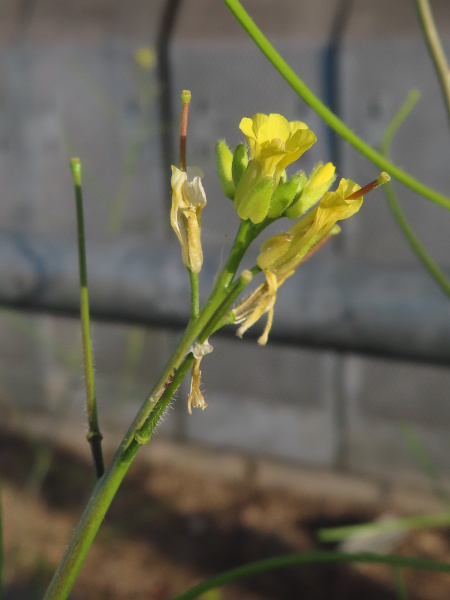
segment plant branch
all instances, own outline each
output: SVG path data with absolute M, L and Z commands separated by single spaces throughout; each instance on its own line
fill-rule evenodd
M 358 136 L 318 99 L 303 81 L 297 75 L 270 43 L 253 21 L 238 0 L 223 0 L 236 18 L 256 44 L 278 71 L 303 100 L 341 137 L 347 141 L 364 156 L 390 175 L 411 189 L 446 209 L 450 209 L 450 198 L 425 185 L 398 167 L 366 143 Z
M 101 442 L 103 438 L 99 427 L 97 409 L 91 338 L 90 331 L 90 320 L 85 241 L 82 188 L 81 181 L 81 164 L 79 159 L 73 158 L 71 162 L 71 167 L 75 189 L 77 221 L 80 289 L 80 303 L 82 338 L 85 380 L 86 386 L 86 401 L 89 431 L 87 435 L 87 439 L 90 445 L 97 477 L 101 477 L 104 472 L 104 463 Z
M 272 570 L 296 566 L 303 566 L 312 564 L 345 563 L 351 564 L 355 563 L 380 564 L 391 566 L 397 568 L 410 568 L 433 572 L 450 573 L 450 563 L 428 559 L 402 556 L 365 553 L 358 553 L 324 552 L 316 552 L 295 554 L 267 559 L 258 561 L 227 571 L 200 583 L 189 590 L 177 596 L 174 600 L 194 600 L 204 593 L 235 581 Z
M 390 184 L 385 184 L 384 191 L 391 211 L 398 225 L 413 251 L 425 267 L 428 272 L 431 276 L 442 289 L 446 295 L 450 297 L 450 282 L 444 273 L 430 255 L 415 234 L 402 211 L 392 187 Z M 380 149 L 384 156 L 388 154 L 392 141 L 398 129 L 414 107 L 418 99 L 418 90 L 413 90 L 390 122 L 381 141 Z
M 428 48 L 437 73 L 443 95 L 450 126 L 450 70 L 439 36 L 434 20 L 432 12 L 430 7 L 429 0 L 414 0 L 419 19 Z

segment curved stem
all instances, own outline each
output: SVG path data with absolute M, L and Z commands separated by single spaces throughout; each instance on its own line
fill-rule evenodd
M 446 295 L 450 297 L 450 281 L 434 260 L 428 253 L 423 245 L 417 237 L 405 217 L 401 209 L 397 199 L 390 184 L 387 184 L 384 189 L 390 209 L 397 223 L 412 249 L 416 255 L 423 264 L 428 272 L 442 289 Z
M 392 187 L 390 184 L 385 184 L 384 191 L 391 211 L 398 225 L 413 251 L 425 267 L 428 272 L 442 289 L 446 295 L 450 297 L 450 281 L 426 250 L 413 231 L 402 211 Z M 381 142 L 380 149 L 383 154 L 387 155 L 393 139 L 398 129 L 414 107 L 418 99 L 418 94 L 417 90 L 412 90 L 403 104 L 394 116 L 386 130 Z
M 190 281 L 191 299 L 190 318 L 190 322 L 195 321 L 199 314 L 199 283 L 198 274 L 193 272 L 189 267 L 188 272 Z
M 126 449 L 121 445 L 116 453 L 110 466 L 103 477 L 99 480 L 62 559 L 46 593 L 44 600 L 62 600 L 68 597 L 83 562 L 110 505 L 134 458 L 143 443 L 147 443 L 159 419 L 166 408 L 187 372 L 192 362 L 192 354 L 188 354 L 176 374 L 159 399 L 159 407 L 155 408 L 156 414 L 154 419 L 149 419 L 146 427 L 139 431 L 139 436 L 135 434 L 131 442 Z
M 450 70 L 439 36 L 428 0 L 415 0 L 415 4 L 426 42 L 437 73 L 442 91 L 450 126 Z
M 314 564 L 337 563 L 355 563 L 382 564 L 398 568 L 411 568 L 434 572 L 450 573 L 450 563 L 428 559 L 417 558 L 402 556 L 365 553 L 315 552 L 290 555 L 257 561 L 238 568 L 232 569 L 208 580 L 204 581 L 178 596 L 172 600 L 194 600 L 206 592 L 232 582 L 261 573 L 276 569 Z
M 425 197 L 446 209 L 450 209 L 450 199 L 442 194 L 425 185 L 398 167 L 381 154 L 367 144 L 348 127 L 314 95 L 308 87 L 296 74 L 273 47 L 244 9 L 238 0 L 224 0 L 236 18 L 256 44 L 278 71 L 303 100 L 341 137 L 347 141 L 363 155 L 391 176 Z

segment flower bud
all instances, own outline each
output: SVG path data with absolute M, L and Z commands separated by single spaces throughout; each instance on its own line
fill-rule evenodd
M 279 184 L 272 196 L 268 213 L 268 217 L 272 219 L 280 217 L 293 201 L 303 187 L 306 177 L 305 173 L 299 172 L 293 176 L 290 180 Z
M 233 154 L 232 169 L 232 176 L 234 184 L 237 187 L 248 165 L 249 161 L 246 145 L 243 142 L 237 145 Z
M 330 161 L 324 165 L 321 162 L 316 165 L 305 184 L 298 198 L 286 211 L 286 216 L 292 219 L 297 218 L 306 212 L 319 201 L 335 180 L 335 167 Z
M 231 151 L 224 140 L 220 140 L 216 146 L 216 168 L 223 191 L 226 197 L 233 200 L 235 195 L 235 186 L 232 173 L 233 155 Z

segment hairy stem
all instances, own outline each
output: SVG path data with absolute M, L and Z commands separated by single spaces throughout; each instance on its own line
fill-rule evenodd
M 244 221 L 240 227 L 228 260 L 209 297 L 195 321 L 190 322 L 176 349 L 149 395 L 142 405 L 116 453 L 111 464 L 94 489 L 93 493 L 46 593 L 45 600 L 64 600 L 68 597 L 78 573 L 106 513 L 128 469 L 141 446 L 149 441 L 155 427 L 168 405 L 173 395 L 192 363 L 193 357 L 189 349 L 198 337 L 202 341 L 214 330 L 221 315 L 218 310 L 221 306 L 224 313 L 234 296 L 236 289 L 232 282 L 244 254 L 251 243 L 261 230 Z M 237 288 L 242 289 L 251 278 L 246 282 L 240 282 Z M 225 301 L 229 294 L 230 302 Z

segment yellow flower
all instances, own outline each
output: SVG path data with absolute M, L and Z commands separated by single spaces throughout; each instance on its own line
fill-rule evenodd
M 236 333 L 239 337 L 266 313 L 268 313 L 268 320 L 263 333 L 257 341 L 261 346 L 266 344 L 273 319 L 274 306 L 278 289 L 295 271 L 296 267 L 305 260 L 318 248 L 333 235 L 339 232 L 337 221 L 347 218 L 359 210 L 363 200 L 362 196 L 355 199 L 347 198 L 360 189 L 359 185 L 349 180 L 342 179 L 336 191 L 326 193 L 317 207 L 294 225 L 287 233 L 277 234 L 262 244 L 260 253 L 257 259 L 257 264 L 265 273 L 266 281 L 233 310 L 236 323 L 243 323 Z
M 300 264 L 311 249 L 328 235 L 334 233 L 333 229 L 337 222 L 350 217 L 360 209 L 363 201 L 363 195 L 354 199 L 348 198 L 360 189 L 359 185 L 350 180 L 342 179 L 337 190 L 325 193 L 322 199 L 317 207 L 294 224 L 288 233 L 276 235 L 262 244 L 257 261 L 258 266 L 263 270 L 268 270 L 280 277 L 293 270 Z
M 283 171 L 315 143 L 316 137 L 306 124 L 299 121 L 288 122 L 284 117 L 278 114 L 267 115 L 258 113 L 251 118 L 246 117 L 241 120 L 240 128 L 246 137 L 249 145 L 249 155 L 250 161 L 238 184 L 234 200 L 235 208 L 241 219 L 249 219 L 255 223 L 260 223 L 266 218 L 269 208 L 271 195 L 278 185 Z M 261 201 L 251 195 L 255 188 L 261 196 Z
M 324 165 L 321 162 L 316 165 L 306 182 L 297 201 L 294 202 L 286 209 L 285 214 L 288 218 L 295 219 L 306 213 L 310 208 L 314 206 L 335 181 L 335 167 L 330 161 Z
M 257 341 L 263 346 L 267 341 L 272 322 L 277 290 L 293 274 L 298 266 L 304 262 L 332 237 L 341 231 L 336 222 L 350 217 L 360 209 L 364 194 L 390 180 L 389 175 L 383 172 L 379 177 L 362 188 L 352 180 L 341 179 L 337 190 L 325 193 L 318 206 L 298 221 L 288 232 L 276 235 L 262 244 L 260 253 L 257 259 L 257 264 L 265 273 L 266 281 L 232 311 L 236 322 L 242 324 L 237 333 L 240 336 L 262 316 L 267 312 L 268 320 L 262 336 Z M 334 176 L 334 169 L 329 162 L 322 171 L 316 183 L 320 185 L 330 177 Z
M 246 137 L 249 145 L 249 158 L 257 163 L 261 170 L 261 177 L 269 175 L 275 178 L 277 183 L 284 169 L 296 160 L 316 142 L 316 135 L 309 129 L 305 123 L 298 121 L 288 122 L 286 118 L 278 114 L 267 115 L 258 113 L 251 118 L 243 117 L 239 127 Z
M 172 205 L 170 217 L 171 224 L 181 244 L 183 263 L 194 273 L 200 272 L 203 261 L 203 256 L 201 244 L 201 212 L 207 202 L 205 192 L 201 181 L 202 173 L 200 169 L 188 167 L 187 172 L 181 170 L 172 165 L 172 176 L 171 180 L 172 192 Z

